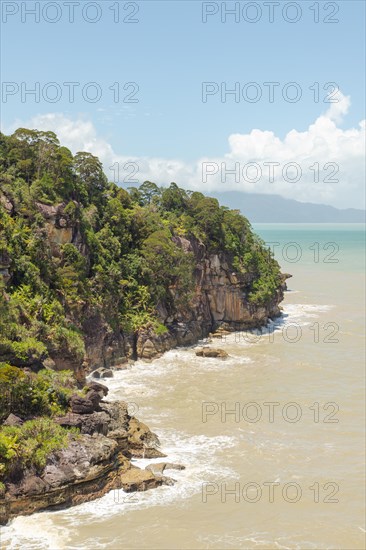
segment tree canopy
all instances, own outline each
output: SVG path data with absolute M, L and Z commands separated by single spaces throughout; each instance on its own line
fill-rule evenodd
M 161 305 L 171 314 L 178 308 L 187 308 L 194 288 L 195 258 L 178 244 L 177 237 L 195 239 L 204 245 L 208 254 L 218 252 L 226 254 L 237 272 L 251 275 L 245 292 L 252 304 L 264 304 L 274 296 L 279 283 L 279 269 L 262 242 L 252 232 L 249 222 L 237 211 L 220 206 L 217 200 L 198 192 L 186 191 L 173 182 L 166 188 L 147 180 L 140 187 L 127 190 L 107 181 L 100 159 L 87 152 L 72 153 L 60 144 L 55 133 L 20 128 L 10 136 L 0 135 L 0 260 L 6 264 L 9 281 L 0 276 L 0 357 L 13 358 L 14 365 L 41 364 L 47 356 L 58 350 L 81 359 L 84 352 L 84 343 L 81 329 L 83 316 L 92 308 L 101 311 L 111 326 L 127 332 L 150 324 L 156 327 L 161 321 L 157 313 Z M 55 242 L 55 234 L 61 235 L 59 243 Z

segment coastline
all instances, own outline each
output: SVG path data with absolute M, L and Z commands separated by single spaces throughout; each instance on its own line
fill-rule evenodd
M 42 475 L 26 472 L 20 484 L 11 484 L 0 503 L 0 525 L 5 525 L 11 520 L 18 516 L 30 515 L 37 512 L 65 509 L 98 499 L 110 491 L 122 489 L 127 493 L 148 490 L 165 485 L 174 485 L 176 480 L 164 474 L 174 470 L 184 470 L 185 465 L 168 462 L 169 457 L 161 451 L 159 438 L 147 425 L 128 413 L 128 403 L 120 400 L 110 401 L 106 400 L 110 388 L 94 378 L 92 370 L 86 385 L 90 392 L 94 392 L 93 409 L 86 409 L 80 397 L 67 415 L 54 419 L 57 423 L 66 428 L 78 428 L 82 434 L 78 436 L 70 436 L 70 444 L 64 449 L 51 454 Z M 209 333 L 208 338 L 204 338 L 204 344 L 215 343 L 208 349 L 216 350 L 220 339 L 233 332 L 229 325 L 224 325 L 214 334 Z M 148 364 L 161 357 L 167 352 L 196 346 L 203 338 L 198 338 L 193 343 L 173 346 L 151 357 L 138 358 Z M 148 465 L 143 469 L 131 464 L 132 459 L 162 459 L 160 463 Z M 209 361 L 199 348 L 196 354 L 202 356 L 202 361 Z M 122 368 L 111 367 L 116 373 Z M 221 357 L 219 353 L 211 357 Z M 123 369 L 128 367 L 124 364 Z
M 169 465 L 173 469 L 179 469 L 177 465 L 162 463 L 161 471 L 143 470 L 131 464 L 133 458 L 163 458 L 167 456 L 159 450 L 159 439 L 146 425 L 128 414 L 127 403 L 120 401 L 109 402 L 104 399 L 108 393 L 108 388 L 102 384 L 89 381 L 88 386 L 94 394 L 93 410 L 83 410 L 84 403 L 79 399 L 78 406 L 65 416 L 54 420 L 63 427 L 77 427 L 80 431 L 80 435 L 70 435 L 70 441 L 67 447 L 51 454 L 41 475 L 30 470 L 25 473 L 19 484 L 8 484 L 5 496 L 0 503 L 0 525 L 19 515 L 26 515 L 45 510 L 57 510 L 73 506 L 99 498 L 113 489 L 122 489 L 127 492 L 143 491 L 166 484 L 172 484 L 174 480 L 162 474 Z

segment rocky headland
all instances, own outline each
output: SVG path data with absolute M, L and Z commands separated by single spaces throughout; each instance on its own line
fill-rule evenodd
M 79 504 L 99 498 L 112 489 L 122 489 L 126 492 L 147 490 L 166 484 L 172 485 L 175 481 L 162 473 L 167 469 L 183 469 L 183 466 L 163 462 L 150 466 L 143 470 L 130 463 L 132 458 L 162 458 L 166 456 L 160 451 L 158 437 L 144 424 L 134 417 L 128 414 L 127 403 L 120 401 L 110 402 L 106 400 L 108 388 L 100 383 L 90 382 L 87 387 L 86 397 L 75 396 L 71 398 L 71 410 L 65 417 L 56 417 L 54 421 L 67 428 L 75 427 L 79 429 L 79 434 L 72 434 L 66 447 L 51 454 L 42 473 L 37 473 L 33 468 L 21 472 L 6 484 L 6 490 L 0 501 L 0 524 L 4 524 L 10 519 L 18 515 L 26 515 L 47 509 L 54 510 Z M 4 424 L 21 424 L 22 420 L 12 414 Z
M 106 401 L 107 388 L 97 382 L 87 383 L 88 376 L 103 379 L 113 375 L 111 369 L 119 369 L 138 359 L 150 361 L 172 348 L 191 345 L 208 336 L 261 327 L 279 315 L 287 278 L 263 241 L 254 234 L 248 220 L 238 211 L 221 206 L 216 199 L 179 188 L 174 182 L 164 188 L 146 180 L 139 188 L 124 189 L 109 181 L 98 158 L 87 152 L 72 153 L 60 144 L 55 133 L 20 128 L 10 136 L 0 135 L 0 513 L 2 523 L 17 515 L 76 504 L 99 497 L 111 489 L 144 490 L 174 481 L 161 474 L 169 468 L 180 468 L 164 462 L 142 472 L 131 464 L 132 457 L 161 457 L 157 436 L 128 412 L 126 403 Z M 196 353 L 203 358 L 226 357 L 225 351 L 204 347 Z

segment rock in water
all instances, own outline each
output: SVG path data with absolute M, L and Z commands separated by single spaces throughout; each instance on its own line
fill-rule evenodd
M 202 357 L 215 358 L 221 358 L 223 359 L 228 357 L 228 356 L 227 352 L 221 349 L 215 348 L 203 347 L 205 348 L 201 348 L 196 351 L 196 356 Z
M 161 463 L 156 463 L 146 466 L 145 469 L 151 472 L 156 475 L 161 475 L 164 471 L 169 469 L 180 470 L 184 470 L 185 466 L 180 464 L 172 463 L 167 463 L 163 462 Z
M 93 379 L 94 378 L 98 379 L 101 378 L 111 378 L 113 377 L 113 373 L 111 369 L 99 368 L 92 372 Z

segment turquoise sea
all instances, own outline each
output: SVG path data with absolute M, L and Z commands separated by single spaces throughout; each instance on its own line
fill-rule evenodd
M 349 271 L 365 271 L 365 225 L 360 223 L 355 224 L 253 224 L 253 228 L 262 239 L 269 243 L 280 243 L 280 245 L 271 245 L 280 264 L 284 270 L 289 266 L 300 264 L 301 269 L 308 268 L 316 269 L 319 263 L 322 270 L 328 270 L 331 274 L 332 270 Z

